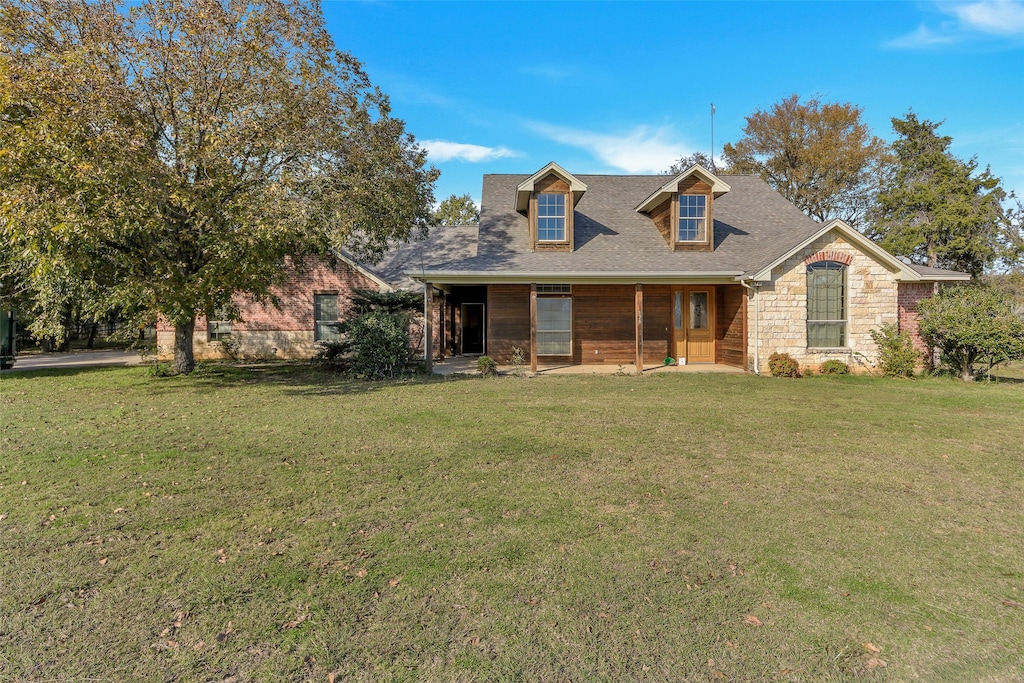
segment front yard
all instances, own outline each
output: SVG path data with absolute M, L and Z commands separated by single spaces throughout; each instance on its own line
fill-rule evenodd
M 642 680 L 1024 680 L 1024 384 L 816 377 L 793 381 L 729 375 L 598 376 L 441 380 L 388 385 L 353 383 L 286 367 L 220 370 L 192 379 L 153 379 L 141 368 L 3 375 L 0 384 L 0 680 L 346 681 Z

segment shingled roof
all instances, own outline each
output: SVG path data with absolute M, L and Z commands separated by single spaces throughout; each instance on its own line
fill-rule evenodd
M 422 266 L 410 262 L 408 271 L 420 277 L 428 275 L 486 273 L 492 275 L 536 274 L 608 276 L 637 274 L 676 275 L 681 273 L 735 276 L 758 270 L 820 229 L 822 225 L 807 217 L 760 179 L 751 175 L 727 175 L 732 190 L 714 201 L 714 250 L 710 252 L 672 251 L 649 217 L 634 209 L 666 182 L 666 176 L 584 175 L 576 176 L 589 187 L 575 208 L 573 252 L 531 252 L 527 217 L 515 210 L 516 188 L 528 175 L 485 175 L 476 255 L 469 257 L 456 257 Z

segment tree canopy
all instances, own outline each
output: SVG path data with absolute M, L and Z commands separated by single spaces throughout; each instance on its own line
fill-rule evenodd
M 283 275 L 287 256 L 300 266 L 307 255 L 327 255 L 340 246 L 370 260 L 383 254 L 389 244 L 429 225 L 435 175 L 401 121 L 391 117 L 388 98 L 372 85 L 355 57 L 337 50 L 324 25 L 319 3 L 302 0 L 125 0 L 10 0 L 0 12 L 0 233 L 14 255 L 0 263 L 9 276 L 30 261 L 32 272 L 47 273 L 59 262 L 108 304 L 150 320 L 160 314 L 176 327 L 175 369 L 187 373 L 193 368 L 192 337 L 196 317 L 227 305 L 233 292 L 246 292 L 264 300 Z
M 941 123 L 919 119 L 912 111 L 904 119 L 892 118 L 892 125 L 899 138 L 893 143 L 894 161 L 887 173 L 873 213 L 869 234 L 895 255 L 904 256 L 923 265 L 956 269 L 977 276 L 1000 257 L 1015 258 L 1002 239 L 1008 225 L 1000 202 L 1007 196 L 1000 186 L 1000 180 L 987 169 L 979 173 L 977 159 L 962 161 L 949 151 L 953 138 L 935 134 Z
M 702 152 L 698 151 L 688 155 L 681 157 L 668 168 L 665 174 L 675 176 L 685 171 L 693 165 L 699 165 L 708 170 L 714 173 L 718 173 L 714 159 L 710 156 Z
M 881 165 L 885 162 L 886 146 L 882 140 L 873 135 L 861 118 L 862 109 L 850 103 L 823 103 L 814 97 L 802 103 L 796 93 L 775 104 L 767 111 L 757 110 L 746 118 L 743 137 L 734 144 L 725 144 L 723 154 L 731 173 L 751 173 L 759 176 L 808 215 L 820 221 L 839 218 L 855 226 L 860 225 L 876 191 Z
M 469 194 L 457 195 L 453 194 L 443 200 L 432 214 L 434 221 L 441 226 L 474 224 L 478 222 L 480 213 L 474 201 Z

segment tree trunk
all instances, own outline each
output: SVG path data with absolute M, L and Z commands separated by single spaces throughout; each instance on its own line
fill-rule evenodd
M 91 325 L 88 337 L 86 348 L 90 350 L 94 349 L 94 344 L 96 336 L 98 329 L 99 323 L 94 321 Z
M 175 325 L 174 358 L 173 369 L 175 374 L 188 375 L 194 370 L 195 366 L 193 347 L 193 336 L 195 325 L 195 317 L 185 322 L 179 322 Z

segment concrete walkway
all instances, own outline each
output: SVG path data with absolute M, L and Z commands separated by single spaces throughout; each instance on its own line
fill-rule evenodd
M 620 374 L 636 375 L 636 367 L 633 363 L 618 365 L 609 362 L 608 364 L 560 365 L 539 365 L 537 375 L 590 374 Z M 717 364 L 692 364 L 683 366 L 645 365 L 643 374 L 662 373 L 720 373 L 743 374 L 744 370 L 735 367 Z M 477 374 L 477 356 L 455 356 L 433 364 L 433 372 L 440 375 Z M 512 374 L 514 368 L 510 365 L 502 365 L 498 367 L 500 374 Z M 530 374 L 528 366 L 525 370 L 526 374 Z
M 3 372 L 89 367 L 100 366 L 124 366 L 141 364 L 142 360 L 138 352 L 128 351 L 105 350 L 103 351 L 79 351 L 64 353 L 50 353 L 28 354 L 17 356 L 12 368 Z

